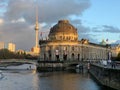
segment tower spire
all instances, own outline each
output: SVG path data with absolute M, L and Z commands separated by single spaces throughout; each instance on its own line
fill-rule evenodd
M 35 39 L 35 47 L 39 47 L 38 40 L 39 35 L 38 37 L 38 35 L 39 31 L 38 33 L 39 29 L 39 25 L 38 18 L 38 7 L 37 0 L 36 1 L 36 18 L 35 31 L 36 36 Z
M 35 30 L 39 30 L 39 26 L 38 19 L 38 7 L 37 0 L 36 1 L 36 23 Z

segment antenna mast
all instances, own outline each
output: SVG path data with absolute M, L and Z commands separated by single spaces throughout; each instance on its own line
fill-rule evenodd
M 38 7 L 37 0 L 36 1 L 36 22 L 35 29 L 36 37 L 35 46 L 38 47 L 39 47 L 38 40 L 39 34 L 38 36 L 39 31 L 39 27 L 38 18 Z

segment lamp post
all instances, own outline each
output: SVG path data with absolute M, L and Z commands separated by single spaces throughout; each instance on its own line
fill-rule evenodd
M 108 47 L 108 39 L 106 39 L 106 60 L 108 60 L 108 49 L 107 51 Z
M 84 39 L 81 40 L 82 48 L 82 63 L 83 61 L 83 49 Z
M 106 60 L 108 60 L 108 49 L 107 51 L 108 47 L 108 44 L 106 44 Z

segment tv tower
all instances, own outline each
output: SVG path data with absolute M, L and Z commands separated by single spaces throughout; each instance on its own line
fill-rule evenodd
M 31 50 L 35 55 L 39 55 L 40 51 L 39 42 L 39 27 L 38 14 L 38 7 L 37 0 L 36 1 L 36 16 L 35 29 L 35 45 Z
M 38 5 L 36 5 L 36 18 L 35 31 L 35 47 L 39 47 L 39 43 L 38 45 L 39 39 L 39 29 L 38 16 Z M 37 2 L 37 1 L 36 0 L 36 2 Z

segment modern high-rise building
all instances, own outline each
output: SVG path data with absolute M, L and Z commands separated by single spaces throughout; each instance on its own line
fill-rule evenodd
M 12 52 L 15 52 L 16 45 L 13 43 L 8 43 L 8 50 Z
M 4 42 L 0 42 L 0 49 L 4 49 L 5 47 L 5 43 Z

